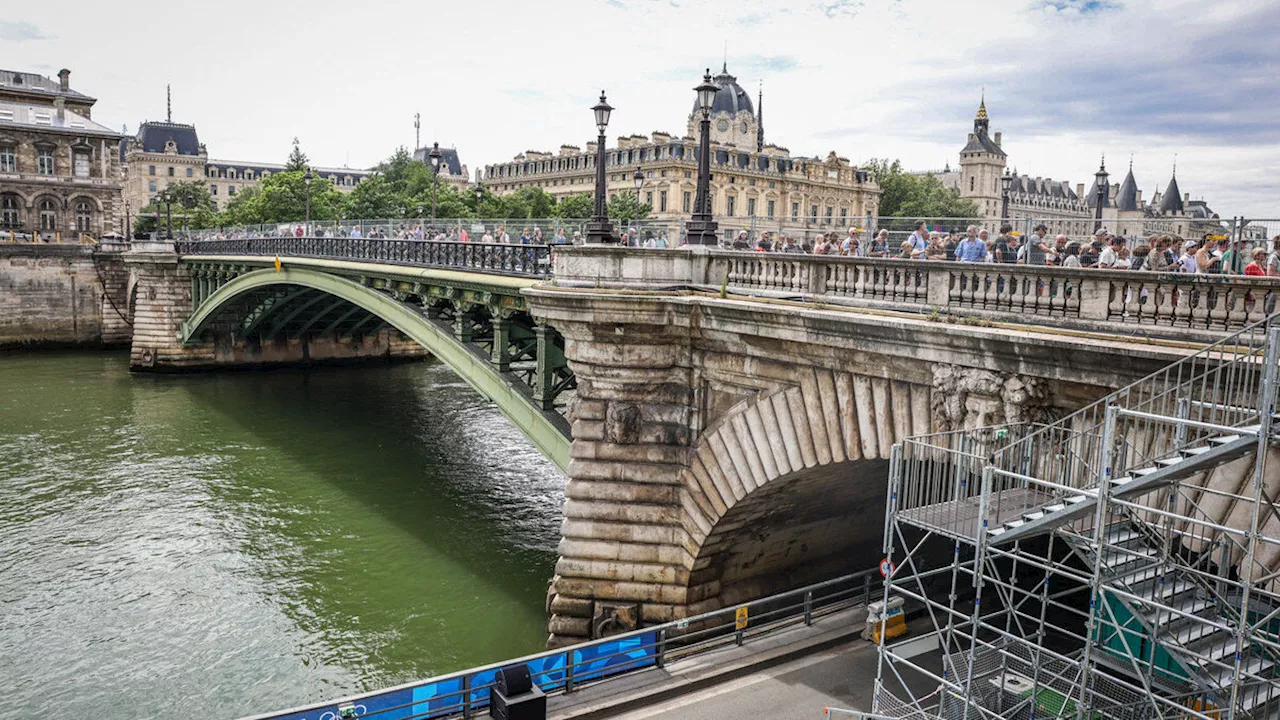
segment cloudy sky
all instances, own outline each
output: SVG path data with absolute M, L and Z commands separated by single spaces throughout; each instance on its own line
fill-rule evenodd
M 789 0 L 585 0 L 448 2 L 308 1 L 181 3 L 138 0 L 123 6 L 75 0 L 75 13 L 63 3 L 30 3 L 0 22 L 6 67 L 53 74 L 61 67 L 72 69 L 72 87 L 97 97 L 94 119 L 113 127 L 164 118 L 165 84 L 172 83 L 174 121 L 195 123 L 214 158 L 282 162 L 295 135 L 316 164 L 365 168 L 414 140 L 413 113 L 422 113 L 422 141 L 455 146 L 472 169 L 524 151 L 585 143 L 595 133 L 589 108 L 602 87 L 616 108 L 609 135 L 683 130 L 702 69 L 723 62 L 752 93 L 764 82 L 766 138 L 799 154 L 824 156 L 832 149 L 857 163 L 872 157 L 895 157 L 920 170 L 956 162 L 984 86 L 993 129 L 1003 131 L 1005 149 L 1020 172 L 1089 184 L 1103 152 L 1111 170 L 1123 173 L 1131 155 L 1145 197 L 1168 182 L 1176 153 L 1179 185 L 1224 216 L 1280 217 L 1280 3 L 1275 0 Z

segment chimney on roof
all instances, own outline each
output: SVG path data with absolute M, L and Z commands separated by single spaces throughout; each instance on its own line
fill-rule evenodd
M 994 133 L 994 137 L 993 139 L 996 146 L 999 147 L 1001 146 L 1002 133 L 998 131 Z
M 1188 192 L 1189 193 L 1184 193 L 1184 202 L 1190 202 L 1190 193 Z
M 65 117 L 65 98 L 59 96 L 54 99 L 54 106 L 56 110 L 56 116 L 59 122 L 64 121 Z
M 60 89 L 64 91 L 69 90 L 69 82 L 70 70 L 65 68 L 59 71 L 58 75 L 60 82 Z
M 1083 183 L 1077 183 L 1076 188 L 1076 193 L 1078 198 L 1082 198 L 1084 195 L 1084 187 Z

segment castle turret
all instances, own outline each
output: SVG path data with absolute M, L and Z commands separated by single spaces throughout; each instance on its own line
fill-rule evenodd
M 961 175 L 960 188 L 961 196 L 974 202 L 983 216 L 997 219 L 1001 211 L 1001 179 L 1006 163 L 1006 155 L 1000 146 L 989 134 L 989 118 L 983 95 L 974 120 L 974 130 L 968 137 L 968 142 L 960 154 Z

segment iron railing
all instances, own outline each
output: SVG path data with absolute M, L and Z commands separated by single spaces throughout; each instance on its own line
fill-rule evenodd
M 689 658 L 720 648 L 739 645 L 789 627 L 811 624 L 820 618 L 856 606 L 866 606 L 879 592 L 881 581 L 877 570 L 873 569 L 844 576 L 777 595 L 667 623 L 568 647 L 453 673 L 385 690 L 289 710 L 252 716 L 251 720 L 340 720 L 347 717 L 376 720 L 421 720 L 451 717 L 475 718 L 489 705 L 489 693 L 499 669 L 525 664 L 534 683 L 547 694 L 567 693 L 638 670 L 663 667 L 668 662 Z
M 184 255 L 247 255 L 320 258 L 424 267 L 438 267 L 485 273 L 529 277 L 548 277 L 551 272 L 551 245 L 517 245 L 375 238 L 308 237 L 249 237 L 240 239 L 202 240 L 186 240 L 176 243 L 177 252 Z

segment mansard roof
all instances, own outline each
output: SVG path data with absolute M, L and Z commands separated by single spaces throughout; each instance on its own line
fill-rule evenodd
M 712 82 L 719 87 L 714 99 L 711 110 L 712 116 L 721 112 L 733 114 L 744 110 L 754 115 L 754 110 L 748 94 L 737 82 L 737 78 L 727 73 L 727 63 L 722 69 L 721 73 L 712 78 Z M 696 99 L 692 112 L 696 114 L 699 110 Z
M 37 130 L 56 131 L 81 135 L 96 135 L 114 138 L 120 137 L 119 133 L 97 123 L 69 109 L 63 109 L 60 117 L 56 108 L 50 106 L 0 101 L 0 127 L 19 127 L 26 130 Z
M 97 99 L 72 89 L 62 89 L 60 79 L 54 79 L 34 73 L 15 71 L 0 69 L 0 88 L 54 97 L 59 96 L 91 103 Z
M 172 140 L 176 146 L 176 150 L 179 155 L 197 156 L 200 151 L 200 145 L 195 127 L 191 125 L 167 122 L 144 122 L 139 129 L 137 136 L 137 141 L 145 152 L 152 153 L 164 153 L 168 142 Z
M 452 175 L 462 175 L 463 173 L 457 150 L 454 148 L 447 148 L 441 147 L 439 150 L 441 154 L 441 166 L 447 169 L 445 174 Z M 426 163 L 429 162 L 428 154 L 432 148 L 426 147 L 422 147 L 415 150 L 413 154 L 413 159 Z

